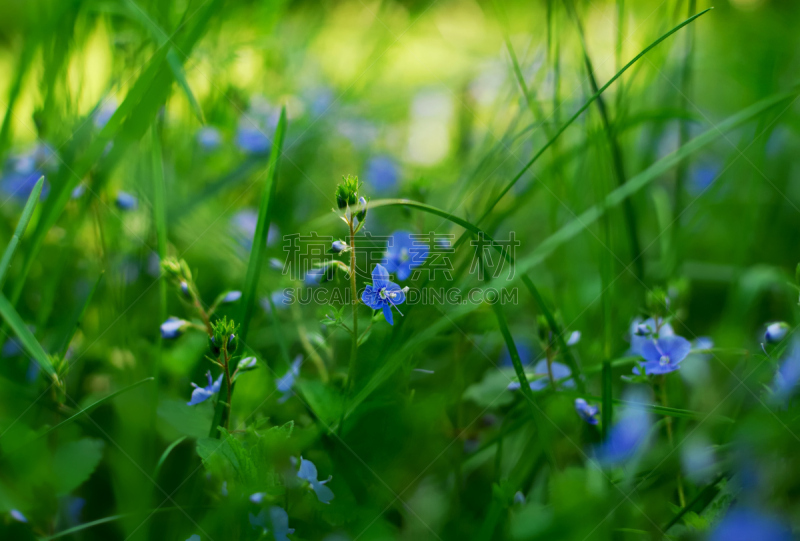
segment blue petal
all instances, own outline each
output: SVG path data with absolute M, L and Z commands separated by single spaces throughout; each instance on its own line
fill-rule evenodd
M 708 541 L 749 541 L 753 540 L 766 541 L 788 541 L 792 540 L 792 535 L 786 525 L 769 516 L 745 507 L 732 508 L 711 534 Z
M 201 387 L 196 387 L 192 393 L 191 400 L 186 404 L 190 406 L 196 405 L 203 402 L 212 396 L 213 396 L 213 393 L 205 388 Z
M 222 302 L 227 303 L 234 302 L 240 299 L 242 295 L 242 293 L 243 292 L 234 290 L 235 291 L 230 291 L 226 293 L 222 300 Z
M 372 285 L 367 285 L 364 290 L 362 294 L 362 302 L 367 306 L 375 310 L 380 309 L 385 303 L 380 297 L 376 288 Z
M 288 534 L 294 533 L 295 529 L 289 528 L 288 523 L 289 520 L 287 512 L 282 508 L 275 506 L 269 508 L 269 514 L 273 535 L 276 541 L 289 541 Z
M 319 501 L 324 504 L 329 504 L 332 499 L 334 498 L 334 494 L 330 488 L 329 488 L 322 482 L 315 481 L 311 483 L 311 486 L 317 496 Z
M 384 316 L 387 322 L 391 325 L 393 325 L 393 316 L 390 305 L 385 305 L 384 307 L 383 305 L 383 310 Z
M 304 459 L 301 455 L 300 460 L 300 465 L 299 469 L 297 473 L 297 477 L 305 480 L 311 482 L 316 482 L 318 478 L 318 473 L 315 465 L 311 461 Z

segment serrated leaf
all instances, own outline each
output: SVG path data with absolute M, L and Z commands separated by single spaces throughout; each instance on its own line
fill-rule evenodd
M 52 459 L 53 481 L 55 490 L 58 495 L 65 495 L 71 492 L 88 479 L 95 470 L 102 458 L 104 442 L 97 439 L 86 438 L 68 443 L 58 448 L 55 452 Z

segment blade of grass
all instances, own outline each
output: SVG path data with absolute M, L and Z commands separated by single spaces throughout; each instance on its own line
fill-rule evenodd
M 74 323 L 63 340 L 63 344 L 61 350 L 61 356 L 62 358 L 66 356 L 69 346 L 75 334 L 80 327 L 86 312 L 91 301 L 105 273 L 101 272 L 88 294 L 76 316 Z
M 507 322 L 502 307 L 499 302 L 495 302 L 491 307 L 494 309 L 499 328 L 508 349 L 514 369 L 519 379 L 521 392 L 530 405 L 535 428 L 539 435 L 541 446 L 549 460 L 551 465 L 555 468 L 555 459 L 553 455 L 552 446 L 548 444 L 549 439 L 547 434 L 544 430 L 545 423 L 542 419 L 543 415 L 536 402 L 536 397 L 535 397 L 528 381 L 517 349 L 508 327 Z
M 608 141 L 610 149 L 614 173 L 616 177 L 618 186 L 623 186 L 626 181 L 626 177 L 623 154 L 617 137 L 616 130 L 611 120 L 605 100 L 599 90 L 592 62 L 586 44 L 584 30 L 579 17 L 573 3 L 567 2 L 568 10 L 572 13 L 578 33 L 583 55 L 584 63 L 592 90 L 597 97 L 596 103 Z M 631 252 L 631 259 L 636 270 L 636 275 L 641 281 L 644 277 L 644 262 L 641 256 L 641 248 L 639 239 L 636 213 L 631 200 L 627 199 L 622 203 Z
M 6 297 L 0 293 L 0 315 L 11 328 L 20 340 L 24 348 L 44 371 L 52 378 L 56 378 L 56 372 L 49 358 L 44 350 Z
M 187 439 L 187 436 L 183 436 L 176 440 L 167 447 L 160 457 L 158 461 L 154 470 L 153 478 L 156 479 L 160 470 L 167 458 L 176 447 L 185 440 Z
M 12 237 L 0 261 L 0 289 L 1 291 L 12 258 L 20 240 L 24 233 L 29 223 L 36 205 L 40 196 L 44 182 L 44 177 L 40 177 L 31 192 L 22 212 Z
M 240 339 L 242 343 L 246 343 L 249 326 L 254 309 L 257 292 L 257 288 L 263 263 L 263 259 L 272 212 L 275 204 L 275 195 L 277 188 L 277 172 L 286 130 L 286 110 L 282 108 L 279 121 L 274 136 L 267 169 L 266 179 L 262 194 L 255 233 L 251 250 L 243 293 L 240 323 Z
M 709 11 L 714 8 L 709 8 L 687 19 L 664 34 L 639 53 L 619 71 L 604 85 L 597 90 L 559 129 L 554 135 L 523 167 L 520 171 L 504 188 L 494 199 L 489 205 L 484 213 L 476 223 L 482 222 L 505 195 L 542 155 L 561 135 L 564 131 L 588 109 L 590 105 L 626 71 L 651 50 L 677 31 L 689 24 Z

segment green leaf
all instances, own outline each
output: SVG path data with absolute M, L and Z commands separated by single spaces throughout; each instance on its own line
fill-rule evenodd
M 169 445 L 165 450 L 160 457 L 154 470 L 153 478 L 157 478 L 160 470 L 166 460 L 173 450 L 188 437 L 186 436 L 182 436 Z
M 9 266 L 17 246 L 27 227 L 40 196 L 44 182 L 44 177 L 41 176 L 33 188 L 25 205 L 12 237 L 0 261 L 0 289 L 2 289 Z
M 24 348 L 28 353 L 49 376 L 55 378 L 56 374 L 51 361 L 42 347 L 25 324 L 14 308 L 4 295 L 0 294 L 0 315 L 11 328 L 20 340 Z
M 211 423 L 213 415 L 213 409 L 209 401 L 193 406 L 188 406 L 184 400 L 169 399 L 161 401 L 158 407 L 158 416 L 166 422 L 180 434 L 192 438 L 200 438 L 208 436 L 209 427 Z
M 267 238 L 270 220 L 275 203 L 275 195 L 277 188 L 277 172 L 284 141 L 286 128 L 286 112 L 284 107 L 281 111 L 280 117 L 272 143 L 265 184 L 263 190 L 259 208 L 258 219 L 249 260 L 245 284 L 243 290 L 240 337 L 242 343 L 246 343 L 249 326 L 254 309 Z
M 94 471 L 102 458 L 102 453 L 104 441 L 96 439 L 85 438 L 68 443 L 60 447 L 55 451 L 52 461 L 54 487 L 58 495 L 66 495 L 86 481 Z

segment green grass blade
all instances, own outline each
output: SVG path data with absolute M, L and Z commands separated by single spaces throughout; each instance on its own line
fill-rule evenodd
M 44 371 L 51 377 L 55 378 L 56 374 L 53 366 L 46 353 L 14 308 L 5 296 L 0 293 L 0 315 L 11 328 L 20 340 L 24 348 Z
M 91 301 L 105 273 L 101 272 L 88 294 L 75 319 L 75 321 L 65 337 L 61 350 L 61 357 L 65 357 L 73 337 L 81 325 L 86 312 Z
M 709 11 L 714 8 L 709 8 L 687 19 L 664 34 L 639 53 L 609 80 L 606 84 L 599 88 L 597 92 L 592 95 L 583 106 L 579 109 L 564 123 L 554 135 L 525 165 L 521 170 L 504 188 L 488 207 L 477 223 L 482 222 L 505 195 L 542 155 L 560 136 L 563 132 L 589 108 L 592 103 L 626 71 L 651 50 L 677 31 L 689 24 Z
M 13 235 L 0 261 L 0 289 L 1 291 L 12 258 L 20 240 L 24 233 L 29 223 L 36 205 L 40 196 L 44 182 L 44 177 L 41 177 L 35 185 L 26 203 Z
M 601 413 L 602 425 L 602 434 L 603 440 L 605 440 L 613 420 L 613 386 L 611 363 L 607 358 L 602 364 L 602 399 L 601 403 L 602 407 Z
M 526 376 L 524 368 L 517 349 L 509 329 L 507 323 L 502 307 L 499 302 L 495 302 L 491 307 L 494 309 L 499 329 L 507 346 L 512 362 L 514 369 L 520 383 L 520 391 L 530 406 L 533 421 L 541 441 L 541 446 L 551 463 L 555 464 L 552 447 L 549 443 L 547 435 L 544 429 L 545 425 L 542 412 L 538 406 L 534 395 Z
M 92 521 L 80 524 L 49 536 L 37 538 L 41 541 L 48 541 L 68 536 L 96 526 L 121 519 L 129 515 L 119 514 L 106 517 Z
M 160 470 L 166 460 L 173 450 L 182 442 L 187 439 L 187 436 L 183 436 L 176 440 L 167 447 L 160 457 L 156 465 L 153 476 L 154 479 L 157 479 Z
M 282 108 L 279 121 L 274 136 L 267 170 L 266 179 L 259 208 L 258 219 L 252 245 L 243 293 L 240 323 L 240 340 L 245 343 L 256 300 L 258 284 L 262 266 L 271 216 L 275 203 L 275 195 L 277 187 L 277 172 L 284 141 L 286 128 L 286 115 L 285 108 Z
M 743 110 L 696 137 L 673 153 L 657 161 L 647 169 L 629 179 L 624 186 L 617 188 L 610 193 L 602 204 L 593 206 L 565 225 L 537 246 L 531 254 L 517 260 L 517 272 L 525 273 L 543 261 L 559 247 L 575 237 L 590 225 L 596 222 L 609 208 L 613 208 L 645 186 L 667 172 L 687 157 L 704 148 L 730 131 L 749 121 L 773 107 L 796 96 L 799 90 L 794 90 L 769 97 Z M 369 206 L 375 206 L 375 202 L 371 202 Z

